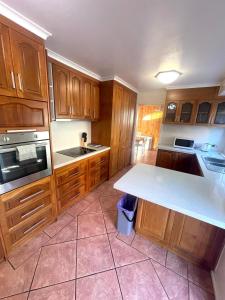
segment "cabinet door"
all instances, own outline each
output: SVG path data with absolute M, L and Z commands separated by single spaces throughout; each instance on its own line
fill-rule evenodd
M 203 102 L 199 102 L 197 111 L 196 122 L 198 124 L 209 124 L 211 120 L 212 104 L 211 102 L 205 101 Z
M 44 45 L 17 32 L 11 29 L 10 34 L 11 41 L 13 60 L 14 68 L 16 75 L 16 79 L 17 93 L 20 98 L 25 98 L 33 100 L 37 100 L 48 101 L 47 71 L 46 64 L 46 59 Z
M 135 228 L 138 233 L 143 234 L 143 235 L 154 239 L 160 242 L 164 241 L 165 242 L 169 240 L 170 230 L 171 228 L 169 220 L 171 214 L 169 209 L 163 207 L 144 200 L 139 199 L 138 212 L 136 224 L 136 228 Z
M 53 64 L 53 72 L 54 90 L 55 108 L 56 118 L 70 118 L 70 74 L 68 70 L 60 66 Z
M 0 132 L 4 132 L 8 129 L 29 129 L 44 130 L 48 130 L 48 112 L 47 103 L 43 102 L 27 100 L 16 98 L 9 98 L 4 96 L 0 96 Z
M 83 110 L 82 93 L 82 79 L 78 75 L 74 73 L 70 73 L 71 89 L 71 118 L 82 118 L 83 116 Z
M 92 120 L 97 120 L 99 119 L 100 101 L 100 89 L 98 85 L 96 84 L 92 84 L 92 88 L 91 101 L 91 116 Z
M 215 115 L 213 119 L 212 123 L 216 125 L 225 125 L 225 101 L 221 102 L 220 102 L 216 104 Z
M 176 123 L 177 121 L 178 108 L 179 102 L 177 101 L 171 101 L 166 103 L 164 119 L 165 124 L 166 123 Z
M 83 82 L 83 97 L 84 113 L 84 117 L 87 118 L 91 118 L 91 101 L 92 89 L 92 85 L 90 80 L 84 79 Z
M 221 249 L 221 245 L 217 244 L 215 247 L 214 243 L 217 239 L 217 232 L 219 229 L 214 226 L 185 215 L 179 213 L 175 213 L 174 221 L 172 231 L 170 243 L 170 247 L 176 252 L 182 256 L 187 258 L 193 261 L 207 266 L 212 268 L 212 265 L 208 265 L 210 260 L 210 264 L 215 262 L 217 258 L 218 252 L 216 251 L 210 251 L 211 247 Z M 207 256 L 210 252 L 210 258 Z
M 159 149 L 157 153 L 156 166 L 168 169 L 173 169 L 174 165 L 174 152 L 170 151 L 164 150 Z
M 8 27 L 0 23 L 0 95 L 11 96 L 17 96 L 15 81 L 13 67 L 11 52 L 10 44 L 9 31 Z
M 178 121 L 181 123 L 189 124 L 193 123 L 194 113 L 194 101 L 183 102 L 183 100 L 180 104 L 180 108 L 179 117 Z
M 0 263 L 3 259 L 4 261 L 4 255 L 3 244 L 2 246 L 1 236 L 0 238 Z

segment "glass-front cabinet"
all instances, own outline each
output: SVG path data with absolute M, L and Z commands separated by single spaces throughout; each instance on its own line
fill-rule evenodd
M 175 123 L 176 121 L 177 114 L 178 108 L 178 102 L 174 101 L 170 101 L 172 102 L 167 102 L 166 105 L 166 109 L 164 121 L 167 123 Z
M 222 102 L 218 103 L 217 103 L 215 111 L 215 116 L 213 120 L 213 124 L 218 125 L 225 125 L 225 101 Z
M 201 101 L 203 102 L 199 102 L 197 111 L 196 122 L 198 124 L 209 124 L 211 120 L 212 103 L 213 102 L 207 101 Z
M 179 116 L 178 120 L 180 123 L 189 124 L 193 123 L 194 109 L 194 101 L 182 101 L 180 104 L 180 109 Z

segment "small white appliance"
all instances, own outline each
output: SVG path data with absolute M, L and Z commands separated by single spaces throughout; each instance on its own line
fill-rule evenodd
M 192 139 L 185 138 L 175 137 L 174 140 L 174 147 L 179 148 L 188 149 L 192 150 L 190 149 L 193 149 L 194 145 L 194 140 Z

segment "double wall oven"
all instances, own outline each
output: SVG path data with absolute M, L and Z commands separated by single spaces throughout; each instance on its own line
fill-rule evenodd
M 52 174 L 51 157 L 49 135 L 49 131 L 37 132 L 29 131 L 25 132 L 16 131 L 4 134 L 0 134 L 0 195 L 35 181 Z

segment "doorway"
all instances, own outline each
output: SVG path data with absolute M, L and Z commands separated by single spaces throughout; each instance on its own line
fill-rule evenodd
M 162 122 L 163 116 L 163 107 L 160 105 L 139 105 L 138 107 L 137 122 L 136 127 L 135 150 L 135 163 L 141 162 L 143 163 L 155 165 L 156 161 L 158 143 L 159 143 L 160 130 Z

